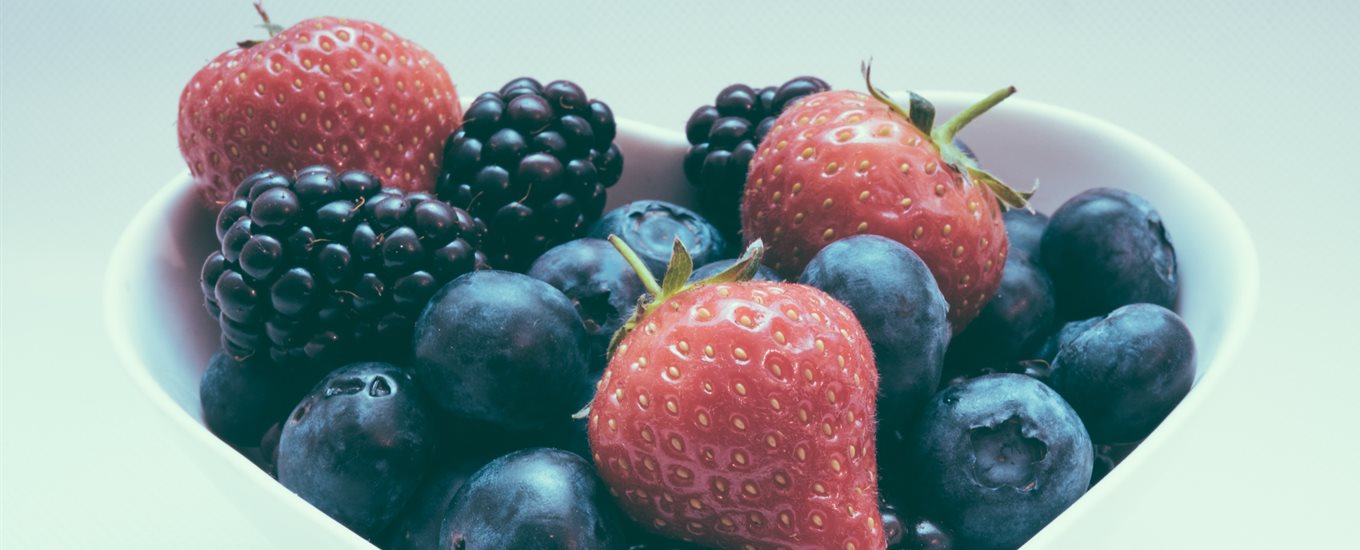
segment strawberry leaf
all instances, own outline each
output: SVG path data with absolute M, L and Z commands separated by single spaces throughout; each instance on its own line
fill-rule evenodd
M 1024 208 L 1037 189 L 1037 182 L 1035 188 L 1027 192 L 1021 192 L 1007 185 L 987 172 L 978 168 L 964 167 L 963 172 L 969 180 L 975 184 L 985 185 L 991 193 L 1002 203 L 1003 209 L 1010 208 Z
M 872 60 L 866 62 L 862 62 L 861 69 L 866 85 L 871 96 L 877 100 L 885 104 L 894 112 L 905 119 L 912 120 L 912 118 L 908 111 L 904 109 L 894 101 L 882 90 L 874 86 L 871 81 L 871 66 Z M 931 128 L 927 127 L 922 131 L 928 134 Z M 933 105 L 931 108 L 931 118 L 933 121 Z
M 661 285 L 661 296 L 672 296 L 681 291 L 686 284 L 693 271 L 693 259 L 678 237 L 673 241 L 673 250 L 670 262 L 664 275 Z
M 758 239 L 749 245 L 737 261 L 726 269 L 706 279 L 696 282 L 693 286 L 698 286 L 751 280 L 755 275 L 760 265 L 760 261 L 764 251 L 763 241 Z
M 932 130 L 936 112 L 932 103 L 917 93 L 909 91 L 910 97 L 910 105 L 909 103 L 910 114 L 909 118 L 914 126 L 926 135 L 930 135 Z

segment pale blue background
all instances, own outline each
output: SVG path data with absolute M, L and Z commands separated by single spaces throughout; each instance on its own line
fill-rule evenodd
M 1354 210 L 1360 198 L 1356 164 L 1360 111 L 1354 65 L 1360 58 L 1356 2 L 1170 2 L 986 1 L 853 3 L 857 8 L 835 8 L 832 3 L 608 2 L 590 3 L 283 1 L 267 3 L 279 23 L 325 14 L 374 20 L 426 46 L 442 60 L 465 95 L 489 89 L 520 75 L 574 79 L 622 116 L 680 128 L 690 111 L 730 82 L 777 83 L 799 73 L 817 74 L 842 87 L 858 87 L 858 62 L 872 55 L 880 87 L 987 91 L 1013 83 L 1023 96 L 1103 117 L 1157 142 L 1212 182 L 1248 222 L 1262 260 L 1262 300 L 1254 333 L 1213 407 L 1189 421 L 1168 448 L 1179 468 L 1145 480 L 1124 521 L 1113 521 L 1107 539 L 1122 548 L 1333 548 L 1353 539 L 1360 433 L 1355 422 L 1360 363 L 1355 350 L 1358 266 Z M 5 0 L 0 5 L 0 185 L 3 301 L 0 547 L 201 548 L 267 547 L 269 543 L 163 437 L 113 357 L 102 327 L 100 288 L 110 246 L 142 202 L 183 168 L 174 137 L 179 90 L 196 69 L 236 40 L 259 35 L 249 2 L 52 2 Z

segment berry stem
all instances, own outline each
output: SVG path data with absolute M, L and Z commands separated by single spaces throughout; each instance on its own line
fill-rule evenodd
M 957 133 L 973 120 L 997 105 L 1017 91 L 1013 85 L 993 93 L 954 116 L 942 126 L 936 128 L 931 132 L 933 140 L 937 143 L 948 143 L 952 142 Z
M 258 0 L 253 4 L 255 9 L 263 21 L 263 28 L 265 28 L 270 38 L 274 37 L 283 29 L 278 25 L 272 23 L 268 14 L 263 6 L 263 0 Z
M 615 235 L 609 235 L 608 240 L 614 247 L 624 258 L 627 263 L 633 268 L 638 275 L 646 291 L 654 296 L 659 296 L 661 293 L 661 288 L 658 282 L 640 257 L 621 239 Z

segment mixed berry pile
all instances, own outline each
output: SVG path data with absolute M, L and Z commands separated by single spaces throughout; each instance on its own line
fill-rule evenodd
M 445 68 L 421 47 L 373 23 L 329 17 L 308 20 L 220 55 L 191 79 L 180 100 L 180 146 L 202 196 L 216 213 L 219 247 L 204 260 L 201 280 L 207 312 L 220 322 L 222 345 L 202 377 L 201 398 L 206 426 L 308 502 L 374 544 L 385 549 L 616 548 L 1016 549 L 1085 493 L 1159 424 L 1189 391 L 1195 372 L 1194 338 L 1175 312 L 1179 288 L 1175 252 L 1157 209 L 1136 194 L 1116 189 L 1088 189 L 1046 217 L 989 172 L 955 135 L 1015 91 L 1005 88 L 940 125 L 924 97 L 899 105 L 868 82 L 867 92 L 839 89 L 810 76 L 760 88 L 734 83 L 696 111 L 684 127 L 693 149 L 677 167 L 700 189 L 698 210 L 649 199 L 604 212 L 608 190 L 628 181 L 610 107 L 571 81 L 521 78 L 481 95 L 464 111 Z

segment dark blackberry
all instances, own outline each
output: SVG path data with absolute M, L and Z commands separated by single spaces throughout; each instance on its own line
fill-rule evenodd
M 486 229 L 480 220 L 425 193 L 409 193 L 383 188 L 377 176 L 357 171 L 336 172 L 327 166 L 305 167 L 292 178 L 267 170 L 250 176 L 239 185 L 234 198 L 220 210 L 216 229 L 221 245 L 204 263 L 201 281 L 208 311 L 221 322 L 223 348 L 234 358 L 268 358 L 276 364 L 320 369 L 318 374 L 341 363 L 365 359 L 399 361 L 410 355 L 412 325 L 432 295 L 446 282 L 486 264 L 479 247 Z
M 700 211 L 733 242 L 739 242 L 737 235 L 741 225 L 739 213 L 742 194 L 750 162 L 760 142 L 784 107 L 795 99 L 811 94 L 830 90 L 829 84 L 818 78 L 801 75 L 778 86 L 768 86 L 757 90 L 743 84 L 730 85 L 718 94 L 713 105 L 700 106 L 690 117 L 686 125 L 687 137 L 692 146 L 684 160 L 684 172 L 690 183 L 700 188 Z
M 449 137 L 444 150 L 443 169 L 435 187 L 438 197 L 486 221 L 489 228 L 484 248 L 494 268 L 523 272 L 542 253 L 554 246 L 579 237 L 603 212 L 607 189 L 617 182 L 622 172 L 623 157 L 614 141 L 617 126 L 608 104 L 589 98 L 579 86 L 563 79 L 543 85 L 531 78 L 520 78 L 507 83 L 499 92 L 488 92 L 478 96 L 465 113 L 463 126 Z

